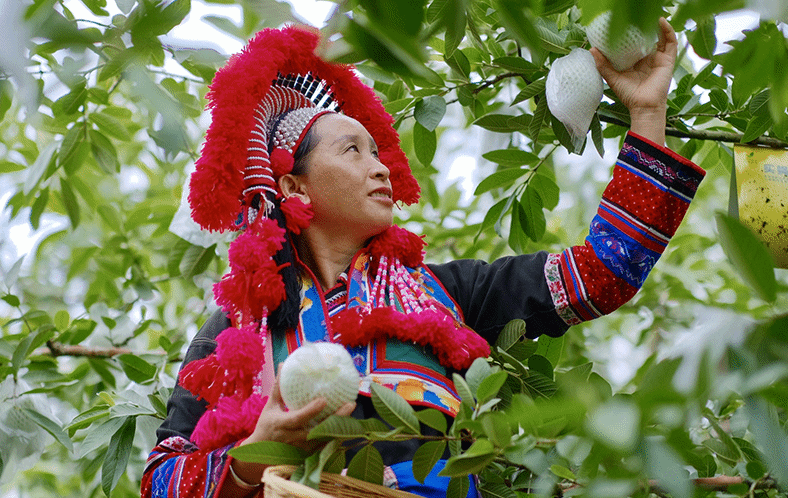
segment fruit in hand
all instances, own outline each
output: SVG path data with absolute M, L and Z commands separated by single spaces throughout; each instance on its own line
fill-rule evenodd
M 598 71 L 593 56 L 589 51 L 579 48 L 574 48 L 569 54 L 554 61 L 548 74 L 546 82 L 546 97 L 549 110 L 564 125 L 571 136 L 575 153 L 580 151 L 588 131 L 590 124 L 602 98 L 604 85 L 601 76 Z
M 325 342 L 315 342 L 302 345 L 286 358 L 281 367 L 279 383 L 281 396 L 286 406 L 291 410 L 300 409 L 314 399 L 321 396 L 327 400 L 326 407 L 313 419 L 317 423 L 335 413 L 341 406 L 356 400 L 360 381 L 360 376 L 349 353 L 342 345 Z
M 623 71 L 630 68 L 643 58 L 655 50 L 658 39 L 656 31 L 646 34 L 636 26 L 632 25 L 627 26 L 623 33 L 619 34 L 614 43 L 610 41 L 612 11 L 606 11 L 595 18 L 586 28 L 586 34 L 590 44 L 604 54 L 617 71 Z

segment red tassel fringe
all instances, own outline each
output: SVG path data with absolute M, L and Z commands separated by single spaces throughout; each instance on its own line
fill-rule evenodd
M 360 346 L 374 340 L 385 340 L 389 338 L 395 338 L 405 342 L 413 342 L 423 346 L 431 346 L 439 361 L 444 366 L 458 370 L 467 369 L 476 358 L 490 356 L 490 345 L 481 337 L 470 329 L 455 321 L 447 312 L 428 310 L 418 313 L 404 314 L 390 307 L 374 308 L 367 313 L 360 306 L 341 311 L 332 317 L 330 323 L 337 341 L 347 346 Z

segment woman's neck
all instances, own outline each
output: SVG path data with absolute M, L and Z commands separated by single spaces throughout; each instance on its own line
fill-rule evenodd
M 300 237 L 296 240 L 296 244 L 300 260 L 311 270 L 323 290 L 328 290 L 336 284 L 340 274 L 346 270 L 355 255 L 363 246 L 365 242 L 353 242 L 340 237 L 328 235 L 319 230 L 315 230 L 310 227 L 303 231 Z

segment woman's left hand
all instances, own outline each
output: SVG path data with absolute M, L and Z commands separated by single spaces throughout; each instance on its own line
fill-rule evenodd
M 594 57 L 599 71 L 610 87 L 620 100 L 630 111 L 632 131 L 660 144 L 664 144 L 664 133 L 667 104 L 667 96 L 672 76 L 677 53 L 677 38 L 673 29 L 665 18 L 660 18 L 660 31 L 659 40 L 656 51 L 642 59 L 631 68 L 620 72 L 615 70 L 606 57 L 594 47 L 590 50 Z

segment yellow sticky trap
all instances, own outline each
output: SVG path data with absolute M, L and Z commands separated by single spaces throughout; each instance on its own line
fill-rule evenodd
M 737 144 L 734 148 L 739 215 L 740 221 L 758 235 L 773 256 L 776 266 L 780 268 L 788 268 L 788 150 Z

